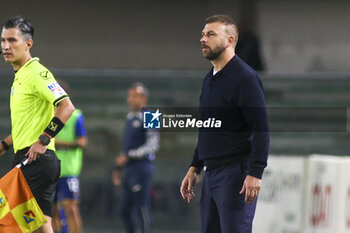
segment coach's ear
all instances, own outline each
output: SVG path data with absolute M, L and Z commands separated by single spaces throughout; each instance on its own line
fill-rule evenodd
M 231 36 L 228 36 L 227 40 L 228 44 L 227 42 L 227 47 L 230 47 L 234 45 L 235 43 L 235 37 L 233 35 L 229 35 Z
M 26 51 L 29 51 L 33 46 L 33 40 L 31 39 L 27 40 L 26 41 Z

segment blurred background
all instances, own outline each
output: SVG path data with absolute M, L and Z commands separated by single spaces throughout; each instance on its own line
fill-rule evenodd
M 134 1 L 105 0 L 65 1 L 29 1 L 19 0 L 3 4 L 0 8 L 0 21 L 19 14 L 30 19 L 35 27 L 33 55 L 41 58 L 41 63 L 50 69 L 56 78 L 65 80 L 71 87 L 71 98 L 75 106 L 83 111 L 90 143 L 84 153 L 84 165 L 81 177 L 81 210 L 84 223 L 84 232 L 123 232 L 117 211 L 120 190 L 112 185 L 110 177 L 115 158 L 121 149 L 121 136 L 128 107 L 126 103 L 127 90 L 135 81 L 142 81 L 150 90 L 149 106 L 157 107 L 197 107 L 202 80 L 212 65 L 201 56 L 199 41 L 205 18 L 217 13 L 230 15 L 238 24 L 241 33 L 237 50 L 238 55 L 259 72 L 264 85 L 267 107 L 278 108 L 341 108 L 346 110 L 350 103 L 350 33 L 348 29 L 350 2 L 345 0 L 244 0 L 216 1 L 210 0 L 176 1 L 164 0 Z M 180 198 L 179 186 L 191 160 L 196 140 L 196 133 L 170 133 L 162 132 L 160 147 L 157 157 L 152 193 L 152 204 L 155 233 L 186 233 L 199 232 L 199 199 L 189 205 Z M 271 133 L 271 154 L 304 156 L 314 153 L 340 155 L 348 155 L 350 138 L 346 124 L 342 130 L 317 131 L 317 126 L 327 124 L 327 118 L 316 124 L 314 130 L 297 132 L 278 130 Z M 9 94 L 13 76 L 12 67 L 0 60 L 0 138 L 7 136 L 10 131 Z M 9 153 L 0 159 L 0 174 L 5 174 L 11 166 L 11 157 Z M 309 112 L 299 122 L 306 125 L 315 123 L 315 113 Z M 270 124 L 286 123 L 287 114 L 270 117 Z M 200 194 L 200 184 L 195 191 Z

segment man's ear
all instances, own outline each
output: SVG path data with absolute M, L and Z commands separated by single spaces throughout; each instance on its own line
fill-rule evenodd
M 235 41 L 235 37 L 232 35 L 227 38 L 228 44 L 227 48 L 228 47 L 230 47 L 234 45 Z
M 34 40 L 30 39 L 26 41 L 26 45 L 28 50 L 30 50 L 33 46 L 33 41 Z

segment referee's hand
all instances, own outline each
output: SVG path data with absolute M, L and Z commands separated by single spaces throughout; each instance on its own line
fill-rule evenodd
M 26 154 L 27 157 L 28 155 L 28 164 L 29 164 L 34 161 L 41 155 L 45 153 L 47 149 L 47 146 L 43 145 L 40 140 L 38 140 L 32 145 Z
M 245 193 L 245 201 L 249 204 L 253 203 L 258 196 L 262 183 L 261 179 L 251 176 L 247 175 L 240 193 L 241 194 Z
M 180 188 L 180 192 L 184 200 L 186 197 L 189 204 L 195 197 L 194 191 L 193 190 L 193 186 L 195 185 L 197 177 L 196 168 L 192 167 L 191 166 L 183 180 Z

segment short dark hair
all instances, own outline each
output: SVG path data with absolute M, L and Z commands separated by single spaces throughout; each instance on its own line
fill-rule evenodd
M 233 19 L 229 16 L 227 15 L 217 14 L 215 15 L 209 16 L 209 17 L 205 19 L 205 24 L 214 23 L 218 22 L 230 27 L 226 27 L 226 30 L 229 34 L 229 28 L 231 28 L 234 30 L 232 31 L 235 37 L 235 43 L 236 45 L 238 40 L 239 34 L 238 30 L 237 25 Z
M 4 29 L 14 28 L 18 28 L 20 31 L 22 35 L 25 40 L 32 39 L 33 39 L 34 33 L 34 29 L 30 21 L 27 19 L 19 15 L 7 19 L 2 25 Z
M 210 17 L 206 18 L 205 22 L 206 24 L 211 23 L 218 22 L 222 23 L 226 25 L 236 25 L 234 21 L 227 15 L 215 14 L 217 15 L 208 16 Z

